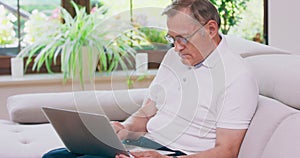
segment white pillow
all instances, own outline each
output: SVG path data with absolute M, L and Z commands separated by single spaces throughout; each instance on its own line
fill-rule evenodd
M 16 95 L 12 96 L 7 99 L 7 106 L 10 117 L 12 121 L 20 123 L 44 123 L 48 122 L 41 109 L 42 106 L 48 107 L 52 107 L 72 110 L 76 110 L 95 113 L 100 112 L 99 107 L 100 105 L 107 116 L 112 120 L 123 120 L 136 111 L 141 105 L 146 95 L 147 95 L 148 89 L 131 89 L 129 90 L 98 91 L 67 92 L 57 93 L 46 93 L 26 94 Z
M 297 109 L 300 109 L 300 55 L 282 55 L 276 54 L 278 55 L 262 55 L 249 57 L 245 59 L 249 64 L 257 80 L 259 86 L 260 94 L 269 97 L 279 100 L 281 102 Z
M 240 54 L 240 56 L 244 58 L 246 57 L 258 55 L 271 54 L 291 54 L 291 52 L 272 47 L 262 44 L 252 41 L 244 39 L 240 37 L 233 35 L 225 35 L 229 48 L 234 51 L 234 53 Z

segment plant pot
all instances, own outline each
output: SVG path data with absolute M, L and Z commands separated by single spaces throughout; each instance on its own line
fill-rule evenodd
M 148 70 L 148 54 L 146 53 L 137 53 L 135 57 L 135 63 L 136 73 L 139 74 L 145 74 Z
M 11 58 L 11 76 L 14 77 L 23 77 L 24 73 L 24 65 L 23 58 Z
M 0 55 L 11 56 L 16 56 L 18 53 L 18 47 L 16 46 L 10 46 L 4 47 L 0 46 Z

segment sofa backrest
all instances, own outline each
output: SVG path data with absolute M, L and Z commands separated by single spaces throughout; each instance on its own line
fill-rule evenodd
M 256 77 L 259 86 L 260 96 L 257 110 L 255 114 L 242 144 L 241 149 L 239 154 L 239 158 L 271 158 L 294 157 L 300 157 L 300 150 L 298 148 L 300 144 L 300 138 L 298 135 L 300 132 L 300 113 L 298 109 L 300 109 L 300 71 L 296 69 L 300 68 L 300 56 L 296 55 L 260 55 L 247 58 L 245 58 Z
M 247 40 L 242 38 L 235 35 L 225 35 L 229 48 L 235 53 L 240 55 L 240 56 L 244 58 L 252 56 L 262 55 L 271 54 L 291 54 L 292 52 L 269 46 L 252 41 Z
M 300 55 L 287 55 L 277 54 L 275 55 L 262 55 L 249 57 L 245 58 L 255 76 L 259 86 L 260 94 L 272 98 L 274 98 L 289 106 L 293 107 L 300 110 L 300 69 L 299 71 L 300 65 Z

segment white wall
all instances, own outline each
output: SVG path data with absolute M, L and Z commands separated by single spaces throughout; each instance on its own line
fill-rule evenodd
M 270 0 L 268 1 L 269 5 L 269 45 L 272 46 L 297 53 L 300 54 L 300 10 L 299 5 L 300 7 L 300 1 L 298 0 Z

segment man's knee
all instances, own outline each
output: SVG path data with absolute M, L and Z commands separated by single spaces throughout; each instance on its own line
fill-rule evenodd
M 48 152 L 49 153 L 44 154 L 42 158 L 76 158 L 78 155 L 71 153 L 64 148 L 58 148 L 60 149 L 55 149 Z

